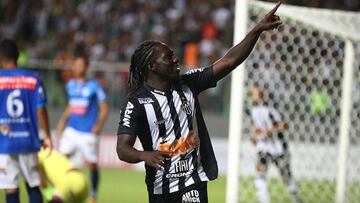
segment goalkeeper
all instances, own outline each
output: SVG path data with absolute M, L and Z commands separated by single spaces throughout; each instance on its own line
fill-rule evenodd
M 88 185 L 86 179 L 82 173 L 73 167 L 69 160 L 65 156 L 54 150 L 49 153 L 49 150 L 42 149 L 38 154 L 39 161 L 41 174 L 41 190 L 45 199 L 51 203 L 82 203 L 86 201 L 88 194 Z
M 251 98 L 254 105 L 250 110 L 250 114 L 252 122 L 252 126 L 254 133 L 252 140 L 255 146 L 258 156 L 256 168 L 257 173 L 255 183 L 259 199 L 261 203 L 269 203 L 270 201 L 267 189 L 267 184 L 266 175 L 269 163 L 270 162 L 274 163 L 279 170 L 283 181 L 288 187 L 289 191 L 292 193 L 294 202 L 301 203 L 302 201 L 298 195 L 297 186 L 292 176 L 290 168 L 290 154 L 288 148 L 288 144 L 282 132 L 288 128 L 287 123 L 283 121 L 281 114 L 276 109 L 269 106 L 263 101 L 264 93 L 258 84 L 255 84 L 251 89 Z

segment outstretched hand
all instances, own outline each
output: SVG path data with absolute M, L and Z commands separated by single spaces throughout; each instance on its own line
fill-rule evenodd
M 278 26 L 282 24 L 282 22 L 279 16 L 275 15 L 275 13 L 280 5 L 281 5 L 281 2 L 278 2 L 276 6 L 263 17 L 262 19 L 256 26 L 259 31 L 264 31 L 274 29 L 278 27 Z

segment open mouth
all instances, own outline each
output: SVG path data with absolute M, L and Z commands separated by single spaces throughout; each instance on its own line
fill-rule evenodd
M 181 70 L 180 66 L 178 65 L 180 64 L 176 64 L 175 66 L 175 70 L 178 72 L 182 71 Z

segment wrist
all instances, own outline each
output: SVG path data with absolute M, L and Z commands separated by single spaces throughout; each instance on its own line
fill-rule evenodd
M 248 33 L 251 33 L 255 35 L 259 35 L 264 31 L 257 25 Z
M 144 154 L 145 156 L 144 151 L 140 151 L 136 150 L 136 159 L 139 161 L 145 161 Z

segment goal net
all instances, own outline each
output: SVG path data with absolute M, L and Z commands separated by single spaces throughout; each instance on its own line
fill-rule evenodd
M 337 202 L 341 201 L 351 203 L 359 202 L 360 198 L 360 146 L 360 92 L 360 45 L 359 41 L 360 15 L 352 12 L 348 12 L 281 5 L 277 13 L 283 19 L 283 25 L 276 31 L 263 33 L 252 53 L 245 63 L 242 121 L 240 152 L 240 158 L 238 198 L 240 202 L 253 203 L 259 202 L 255 187 L 255 166 L 257 158 L 255 148 L 250 142 L 251 130 L 250 118 L 244 111 L 252 106 L 247 92 L 253 84 L 258 83 L 265 91 L 265 99 L 268 104 L 274 107 L 282 113 L 289 126 L 285 134 L 289 143 L 291 156 L 291 168 L 298 187 L 299 193 L 304 202 L 322 203 Z M 278 169 L 272 164 L 267 173 L 268 189 L 270 197 L 272 203 L 292 202 L 292 198 L 285 184 L 281 181 Z M 252 28 L 267 11 L 271 10 L 274 4 L 255 1 L 249 1 L 247 27 Z M 342 112 L 344 103 L 344 91 L 349 89 L 348 114 Z M 350 78 L 352 82 L 344 85 L 345 70 L 346 64 L 350 64 Z M 353 54 L 353 61 L 346 60 L 347 54 Z M 234 160 L 231 153 L 227 161 Z M 348 46 L 354 49 L 346 51 Z M 341 127 L 344 122 L 348 124 Z M 344 183 L 344 187 L 338 185 Z

